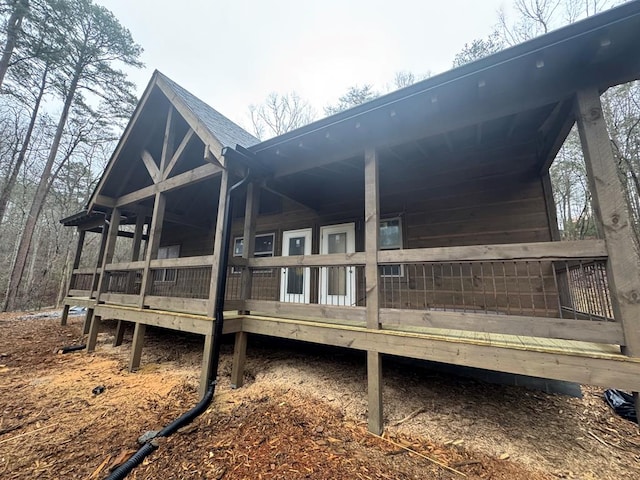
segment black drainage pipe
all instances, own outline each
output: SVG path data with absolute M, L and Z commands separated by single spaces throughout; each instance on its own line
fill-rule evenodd
M 216 304 L 215 313 L 215 329 L 212 348 L 213 352 L 211 363 L 212 378 L 205 394 L 196 406 L 166 426 L 150 439 L 134 454 L 126 461 L 112 472 L 105 480 L 122 480 L 149 455 L 158 447 L 153 438 L 168 437 L 184 426 L 190 423 L 207 409 L 213 398 L 215 390 L 220 354 L 221 338 L 223 327 L 224 300 L 226 287 L 230 234 L 231 212 L 231 198 L 233 191 L 245 184 L 249 181 L 251 170 L 247 169 L 246 175 L 238 182 L 230 187 L 226 195 L 225 209 L 223 218 L 222 241 L 222 247 L 220 267 L 218 271 Z
M 59 349 L 57 351 L 58 354 L 64 354 L 73 352 L 83 350 L 86 348 L 86 344 L 80 344 L 82 345 L 78 345 L 66 346 Z

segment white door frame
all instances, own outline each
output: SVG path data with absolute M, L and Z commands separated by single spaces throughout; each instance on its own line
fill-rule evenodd
M 290 267 L 293 269 L 299 269 L 302 273 L 303 277 L 301 293 L 288 293 L 289 268 L 282 268 L 280 291 L 280 302 L 303 303 L 310 303 L 310 267 Z M 312 228 L 293 230 L 283 232 L 282 249 L 282 256 L 290 256 L 289 251 L 289 243 L 292 238 L 300 237 L 304 237 L 304 255 L 311 255 L 312 247 Z
M 320 276 L 319 303 L 329 305 L 352 306 L 356 304 L 356 270 L 354 266 L 345 266 L 341 267 L 324 267 L 320 268 Z M 320 228 L 320 254 L 327 254 L 329 245 L 328 243 L 329 235 L 339 233 L 346 233 L 346 253 L 355 253 L 355 223 L 346 223 L 343 224 L 324 226 Z M 328 291 L 330 269 L 344 269 L 346 276 L 345 291 L 345 295 L 330 295 Z

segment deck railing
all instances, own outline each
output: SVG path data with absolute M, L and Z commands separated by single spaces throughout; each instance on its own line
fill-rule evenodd
M 558 242 L 378 251 L 378 281 L 379 317 L 382 328 L 405 329 L 445 328 L 482 332 L 570 339 L 619 344 L 624 342 L 621 325 L 613 320 L 604 270 L 606 251 L 602 241 Z M 366 306 L 366 280 L 364 276 L 364 252 L 346 255 L 322 255 L 241 259 L 234 259 L 235 266 L 230 267 L 227 299 L 239 301 L 245 310 L 277 315 L 344 320 L 364 325 Z M 325 295 L 331 288 L 327 282 L 336 282 L 336 271 L 343 280 L 346 272 L 352 272 L 356 280 L 352 295 L 342 282 L 342 296 Z M 292 269 L 301 269 L 309 280 L 301 290 L 299 285 L 292 289 L 298 296 L 282 290 L 289 285 L 283 280 Z M 251 274 L 251 290 L 242 298 L 242 270 Z M 568 265 L 566 279 L 559 270 L 561 265 Z M 568 303 L 564 297 L 576 300 Z

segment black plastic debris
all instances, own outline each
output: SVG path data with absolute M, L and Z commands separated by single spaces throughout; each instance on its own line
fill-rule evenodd
M 619 416 L 635 423 L 638 422 L 634 399 L 632 395 L 620 390 L 614 389 L 609 389 L 604 392 L 605 400 L 609 405 Z
M 94 395 L 98 395 L 102 393 L 106 390 L 106 387 L 103 385 L 98 385 L 100 386 L 96 386 L 92 391 L 92 392 Z

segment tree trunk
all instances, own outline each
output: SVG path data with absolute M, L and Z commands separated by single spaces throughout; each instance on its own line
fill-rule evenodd
M 43 73 L 42 78 L 37 95 L 26 134 L 16 162 L 0 194 L 0 226 L 1 226 L 6 212 L 6 208 L 14 186 L 15 186 L 19 172 L 25 160 L 28 149 L 35 126 L 41 103 L 46 88 L 49 65 L 47 65 Z
M 4 78 L 8 69 L 11 57 L 15 48 L 21 29 L 23 19 L 29 9 L 29 4 L 28 0 L 15 0 L 14 8 L 7 22 L 7 28 L 6 39 L 2 54 L 0 58 L 0 87 L 2 86 Z
M 45 167 L 40 178 L 23 231 L 20 238 L 20 242 L 14 263 L 12 267 L 9 283 L 1 311 L 12 310 L 16 308 L 16 302 L 34 232 L 50 185 L 50 178 L 70 110 L 82 71 L 82 64 L 78 62 L 65 100 L 63 109 L 56 130 Z

